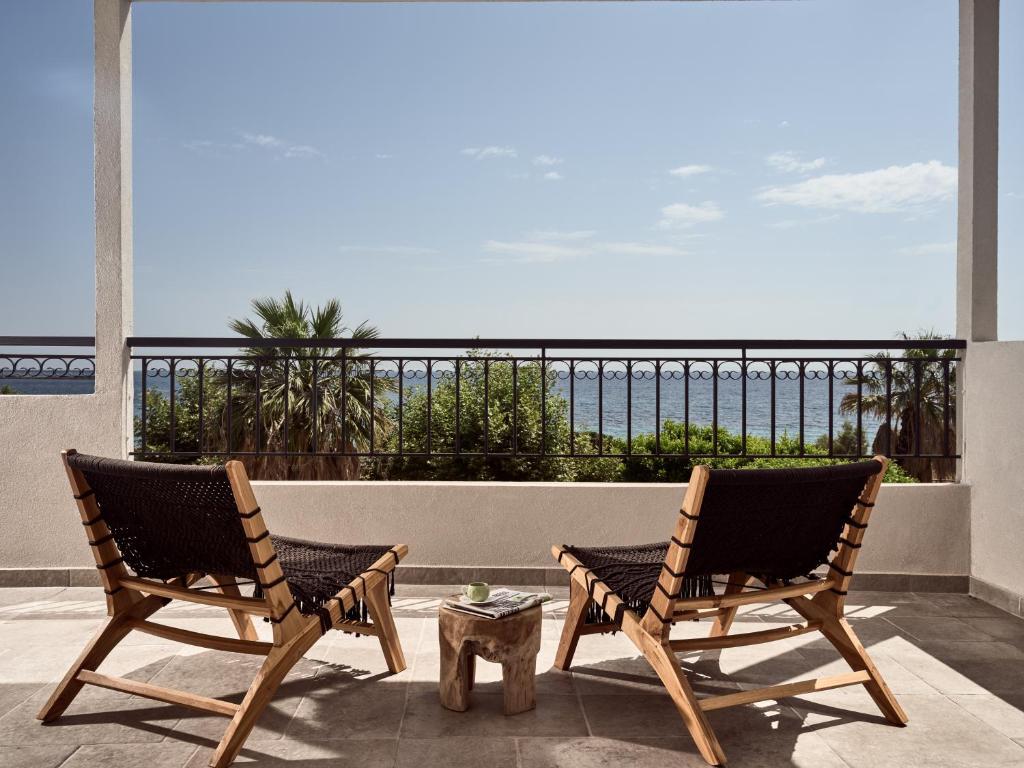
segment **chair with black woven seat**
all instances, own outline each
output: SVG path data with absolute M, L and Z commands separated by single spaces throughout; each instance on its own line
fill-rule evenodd
M 844 616 L 844 602 L 871 512 L 888 463 L 883 456 L 872 460 L 842 465 L 794 469 L 713 470 L 703 465 L 694 468 L 670 542 L 638 546 L 594 548 L 555 546 L 551 552 L 570 573 L 570 602 L 555 663 L 556 668 L 569 670 L 580 635 L 620 630 L 637 646 L 664 684 L 705 761 L 713 765 L 725 765 L 726 757 L 705 713 L 722 708 L 862 683 L 889 722 L 904 726 L 908 719 Z M 822 632 L 853 670 L 849 673 L 697 699 L 674 653 L 735 647 L 790 638 L 812 631 Z M 782 600 L 806 621 L 802 624 L 737 634 L 729 634 L 739 606 Z M 671 627 L 677 621 L 715 618 L 708 638 L 670 640 Z M 829 571 L 819 578 L 812 573 L 826 563 Z M 725 586 L 716 594 L 715 583 Z
M 317 640 L 330 629 L 378 637 L 390 672 L 397 673 L 406 665 L 389 604 L 395 566 L 408 552 L 407 546 L 338 546 L 270 536 L 242 463 L 230 460 L 223 466 L 182 466 L 98 458 L 67 450 L 62 456 L 106 596 L 108 619 L 74 663 L 37 716 L 46 723 L 60 717 L 86 683 L 226 716 L 231 720 L 209 764 L 218 768 L 232 763 L 257 720 L 290 669 Z M 196 646 L 267 657 L 240 704 L 103 674 L 95 671 L 108 654 L 133 630 Z M 227 608 L 240 638 L 212 635 L 152 622 L 149 617 L 174 599 Z M 272 624 L 272 642 L 259 641 L 251 617 L 263 617 Z M 254 596 L 241 595 L 240 580 L 252 580 Z M 216 592 L 196 583 L 208 576 Z

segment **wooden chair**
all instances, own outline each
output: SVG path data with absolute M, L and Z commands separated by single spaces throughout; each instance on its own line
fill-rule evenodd
M 570 573 L 570 602 L 555 662 L 557 669 L 569 670 L 580 635 L 621 630 L 645 656 L 665 686 L 704 759 L 711 765 L 725 765 L 726 757 L 705 713 L 722 708 L 862 683 L 889 722 L 902 726 L 908 719 L 844 616 L 844 603 L 869 519 L 888 461 L 880 455 L 871 461 L 817 468 L 765 470 L 713 470 L 705 466 L 694 467 L 671 541 L 660 544 L 612 548 L 553 547 L 552 553 Z M 742 646 L 790 638 L 810 632 L 821 632 L 853 669 L 850 673 L 696 699 L 675 653 Z M 729 634 L 739 606 L 782 600 L 804 618 L 806 623 L 739 634 Z M 675 621 L 715 618 L 708 638 L 670 640 Z M 800 578 L 827 562 L 829 572 L 822 578 L 808 580 Z M 712 574 L 728 574 L 724 590 L 715 594 Z
M 234 460 L 215 467 L 181 466 L 98 458 L 67 450 L 62 456 L 106 596 L 108 619 L 79 656 L 37 716 L 46 723 L 60 717 L 86 683 L 228 717 L 231 721 L 209 764 L 221 768 L 233 762 L 257 720 L 292 666 L 329 629 L 378 637 L 389 669 L 396 674 L 406 666 L 390 607 L 389 594 L 394 568 L 409 549 L 405 546 L 336 546 L 270 536 L 242 464 Z M 95 671 L 110 652 L 133 630 L 204 648 L 267 656 L 240 705 L 105 674 Z M 173 599 L 227 608 L 238 634 L 238 639 L 202 633 L 152 622 L 148 618 Z M 264 617 L 272 626 L 273 642 L 258 641 L 251 616 Z M 254 584 L 254 597 L 242 596 L 238 579 L 250 579 Z M 195 585 L 205 575 L 213 582 L 216 592 Z

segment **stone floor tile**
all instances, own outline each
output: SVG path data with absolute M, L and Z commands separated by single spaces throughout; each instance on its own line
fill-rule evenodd
M 517 768 L 517 752 L 515 740 L 510 738 L 457 737 L 457 738 L 423 739 L 399 739 L 396 768 Z
M 406 691 L 398 687 L 382 690 L 382 686 L 371 683 L 340 689 L 330 686 L 317 686 L 302 699 L 286 731 L 286 739 L 293 740 L 377 739 L 386 738 L 397 738 L 405 705 Z
M 0 717 L 12 710 L 26 700 L 35 693 L 43 688 L 43 685 L 38 683 L 12 683 L 0 682 Z
M 964 594 L 927 593 L 923 595 L 930 601 L 945 610 L 947 616 L 962 618 L 1006 618 L 1007 613 L 977 598 Z
M 38 692 L 0 718 L 0 745 L 126 744 L 161 741 L 167 736 L 184 713 L 180 708 L 86 685 L 60 719 L 44 725 L 34 718 L 51 693 L 48 688 Z
M 393 739 L 364 740 L 303 741 L 268 741 L 247 743 L 232 766 L 245 766 L 249 768 L 394 768 L 397 741 Z M 207 768 L 214 748 L 200 747 L 187 763 L 185 768 Z
M 804 720 L 804 728 L 811 728 L 853 768 L 909 768 L 941 766 L 945 768 L 977 768 L 981 766 L 1024 766 L 1024 749 L 997 731 L 972 716 L 965 716 L 965 711 L 947 697 L 937 694 L 900 696 L 899 701 L 908 714 L 909 724 L 904 728 L 885 726 L 867 693 L 837 699 L 831 691 L 790 700 L 795 710 Z
M 628 766 L 632 768 L 699 768 L 706 765 L 688 738 L 630 739 L 601 737 L 573 738 L 526 738 L 519 741 L 520 768 L 609 768 L 613 766 Z
M 508 717 L 503 714 L 503 698 L 500 694 L 473 692 L 470 698 L 470 708 L 464 712 L 449 711 L 442 706 L 437 692 L 424 692 L 410 691 L 401 731 L 401 738 L 440 738 L 459 737 L 470 733 L 477 737 L 550 736 L 587 736 L 587 728 L 577 696 L 548 695 L 538 696 L 536 709 Z
M 1024 739 L 1024 693 L 995 695 L 991 694 L 975 695 L 955 695 L 948 697 L 987 725 L 1009 737 L 1017 739 Z
M 1024 646 L 1024 620 L 1010 615 L 1000 611 L 1001 616 L 993 618 L 979 618 L 971 619 L 970 624 L 987 635 L 1002 641 Z
M 993 638 L 977 627 L 973 620 L 967 621 L 958 618 L 948 617 L 887 617 L 886 619 L 903 631 L 922 642 L 985 641 Z
M 98 766 L 116 766 L 116 768 L 183 768 L 197 748 L 194 744 L 168 741 L 157 744 L 144 745 L 132 744 L 128 745 L 120 744 L 84 745 L 74 752 L 68 760 L 62 764 L 60 768 L 94 768 Z
M 1 748 L 4 768 L 58 768 L 77 749 L 77 745 L 63 745 L 61 746 L 6 746 Z
M 438 700 L 437 607 L 443 588 L 401 589 L 395 600 L 397 623 L 410 668 L 396 676 L 388 673 L 376 638 L 329 633 L 317 643 L 284 682 L 239 757 L 239 765 L 383 768 L 445 766 L 594 766 L 704 766 L 673 705 L 649 665 L 622 633 L 581 637 L 571 673 L 552 670 L 565 606 L 556 601 L 546 607 L 538 666 L 538 709 L 518 716 L 503 716 L 499 666 L 481 662 L 469 712 L 444 711 Z M 1024 623 L 965 595 L 853 592 L 848 600 L 850 621 L 912 719 L 907 729 L 889 727 L 861 686 L 708 713 L 731 766 L 834 768 L 993 765 L 1024 765 Z M 227 724 L 226 720 L 88 686 L 61 720 L 44 727 L 33 717 L 105 614 L 100 590 L 0 590 L 0 766 L 99 765 L 204 766 Z M 777 643 L 678 656 L 699 697 L 848 670 L 825 638 L 810 634 Z M 134 632 L 99 669 L 239 702 L 263 660 L 173 644 Z M 155 617 L 162 623 L 234 637 L 234 628 L 221 609 L 173 604 Z M 785 605 L 745 605 L 733 630 L 750 631 L 802 621 Z M 709 624 L 688 622 L 675 626 L 673 637 L 705 637 Z M 268 639 L 271 627 L 257 621 L 257 633 Z

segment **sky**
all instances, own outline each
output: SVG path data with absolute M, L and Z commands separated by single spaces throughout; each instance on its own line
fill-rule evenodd
M 251 298 L 291 291 L 310 303 L 339 298 L 352 325 L 367 320 L 387 336 L 517 336 L 643 338 L 888 338 L 905 329 L 953 333 L 956 218 L 957 4 L 954 0 L 817 0 L 791 3 L 499 4 L 141 4 L 134 7 L 134 327 L 138 335 L 226 335 L 228 318 L 246 316 Z M 93 326 L 92 101 L 91 4 L 83 0 L 49 0 L 45 3 L 0 2 L 0 125 L 0 334 L 91 334 Z M 1000 336 L 1024 339 L 1024 334 L 1024 149 L 1024 0 L 1003 2 L 1000 203 Z

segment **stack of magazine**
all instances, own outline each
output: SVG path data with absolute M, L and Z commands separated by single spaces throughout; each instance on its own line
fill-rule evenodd
M 547 593 L 534 593 L 524 592 L 508 589 L 496 589 L 490 595 L 486 602 L 474 603 L 464 596 L 458 596 L 446 598 L 445 603 L 450 608 L 473 615 L 494 619 L 500 619 L 551 600 L 551 595 Z

